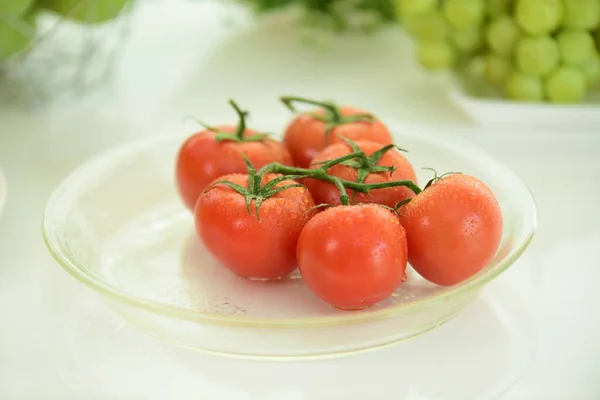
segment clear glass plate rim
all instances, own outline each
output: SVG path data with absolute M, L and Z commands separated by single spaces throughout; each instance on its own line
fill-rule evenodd
M 235 316 L 222 316 L 200 312 L 160 303 L 130 295 L 88 271 L 86 267 L 71 257 L 67 248 L 55 231 L 69 210 L 61 206 L 63 196 L 76 192 L 79 185 L 73 183 L 82 181 L 93 171 L 98 171 L 109 164 L 111 159 L 119 159 L 129 153 L 140 151 L 161 142 L 169 142 L 189 135 L 162 134 L 140 140 L 132 140 L 117 146 L 92 158 L 69 174 L 52 193 L 46 205 L 42 223 L 42 234 L 48 250 L 58 263 L 71 275 L 89 287 L 110 298 L 152 313 L 194 322 L 238 327 L 275 329 L 282 328 L 316 328 L 365 323 L 399 316 L 418 307 L 424 308 L 432 304 L 444 301 L 460 294 L 467 294 L 482 287 L 511 266 L 524 252 L 533 238 L 537 224 L 537 215 L 535 202 L 528 187 L 518 177 L 513 171 L 486 151 L 460 137 L 434 129 L 408 123 L 388 122 L 387 118 L 382 118 L 393 131 L 401 131 L 403 136 L 417 136 L 410 127 L 419 133 L 419 140 L 431 141 L 438 144 L 442 141 L 447 146 L 475 150 L 514 177 L 523 187 L 528 195 L 528 204 L 523 204 L 530 212 L 529 228 L 521 241 L 506 258 L 502 259 L 495 267 L 476 275 L 471 278 L 436 295 L 420 299 L 410 303 L 377 310 L 314 318 L 283 318 L 277 319 Z

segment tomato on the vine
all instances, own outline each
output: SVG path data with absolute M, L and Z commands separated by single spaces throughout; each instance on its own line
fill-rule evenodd
M 323 211 L 310 220 L 303 229 L 298 240 L 297 253 L 298 267 L 306 284 L 319 298 L 340 309 L 363 309 L 383 300 L 391 295 L 406 278 L 407 251 L 406 236 L 397 216 L 391 211 L 375 204 L 356 205 L 332 207 Z
M 349 160 L 331 167 L 327 170 L 328 174 L 348 181 L 362 183 L 381 183 L 402 180 L 410 180 L 416 183 L 416 175 L 410 162 L 396 149 L 392 145 L 383 147 L 379 143 L 367 141 L 346 142 L 331 144 L 315 156 L 312 163 L 311 169 L 319 168 L 324 162 L 342 157 L 357 152 L 363 152 L 364 156 Z M 410 188 L 401 186 L 370 190 L 368 193 L 357 193 L 353 197 L 353 191 L 349 188 L 348 193 L 353 203 L 376 203 L 393 207 L 398 203 L 415 195 Z M 340 191 L 334 184 L 316 179 L 307 178 L 302 181 L 311 192 L 316 203 L 323 204 L 340 205 Z
M 284 141 L 297 165 L 305 168 L 309 166 L 316 155 L 328 145 L 342 141 L 343 137 L 353 140 L 368 140 L 385 145 L 393 143 L 392 137 L 386 126 L 374 116 L 359 108 L 348 106 L 338 106 L 331 103 L 315 101 L 292 97 L 283 97 L 282 101 L 289 107 L 293 109 L 291 102 L 302 102 L 322 107 L 312 112 L 300 113 L 288 126 L 284 134 Z
M 271 280 L 285 276 L 296 268 L 296 246 L 299 234 L 305 224 L 315 213 L 313 200 L 309 191 L 304 187 L 280 175 L 268 174 L 257 178 L 252 170 L 250 174 L 233 174 L 224 176 L 209 186 L 199 198 L 195 210 L 195 226 L 200 237 L 208 250 L 229 269 L 239 276 L 250 278 Z
M 243 156 L 244 154 L 257 169 L 272 162 L 278 162 L 285 165 L 291 165 L 293 161 L 289 152 L 283 144 L 269 138 L 265 135 L 254 130 L 246 128 L 245 121 L 246 113 L 240 110 L 234 102 L 230 101 L 238 114 L 240 119 L 238 126 L 225 125 L 210 127 L 189 137 L 180 148 L 176 163 L 176 181 L 178 190 L 183 201 L 188 209 L 193 210 L 197 199 L 210 182 L 221 176 L 232 173 L 245 173 L 247 169 Z
M 449 286 L 461 282 L 475 274 L 487 265 L 495 255 L 501 241 L 503 222 L 500 207 L 491 190 L 479 180 L 471 176 L 460 174 L 451 174 L 436 180 L 408 203 L 400 208 L 400 221 L 406 230 L 408 247 L 409 261 L 412 267 L 424 278 L 439 285 Z

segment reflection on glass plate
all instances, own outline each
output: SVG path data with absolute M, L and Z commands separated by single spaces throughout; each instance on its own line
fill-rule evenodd
M 371 399 L 424 400 L 497 399 L 521 377 L 533 358 L 537 334 L 533 316 L 522 297 L 523 290 L 511 283 L 516 279 L 502 279 L 487 288 L 462 314 L 439 329 L 399 345 L 353 357 L 315 362 L 277 363 L 238 360 L 213 356 L 172 346 L 146 335 L 103 308 L 99 302 L 71 301 L 65 310 L 59 329 L 67 350 L 57 356 L 54 371 L 75 397 L 97 396 L 108 398 L 137 398 L 154 399 L 191 397 L 190 394 L 202 394 L 207 398 L 286 400 L 301 399 Z M 520 276 L 512 276 L 521 282 Z

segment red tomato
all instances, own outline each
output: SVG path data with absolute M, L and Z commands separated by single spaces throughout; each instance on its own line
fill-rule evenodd
M 496 253 L 501 240 L 503 223 L 500 207 L 491 190 L 482 182 L 471 176 L 460 174 L 453 174 L 438 180 L 400 209 L 400 219 L 407 232 L 408 251 L 410 264 L 422 277 L 436 284 L 447 286 L 456 284 L 470 277 L 486 266 Z
M 285 276 L 296 268 L 296 244 L 301 230 L 305 224 L 314 214 L 314 202 L 308 190 L 303 187 L 294 187 L 283 190 L 263 201 L 258 209 L 260 220 L 256 217 L 256 200 L 251 201 L 250 214 L 247 209 L 245 196 L 225 184 L 218 184 L 205 192 L 199 197 L 195 211 L 195 223 L 197 231 L 207 249 L 229 269 L 239 276 L 260 279 L 274 279 Z M 220 178 L 248 189 L 248 175 L 232 174 Z M 262 179 L 263 185 L 281 175 L 267 174 Z M 296 183 L 290 179 L 276 184 L 275 188 Z
M 392 144 L 393 140 L 387 128 L 383 123 L 376 119 L 372 122 L 367 121 L 344 123 L 337 125 L 326 135 L 326 122 L 314 117 L 313 115 L 324 116 L 328 113 L 321 109 L 310 113 L 304 113 L 297 116 L 288 127 L 284 135 L 284 141 L 297 165 L 304 168 L 308 167 L 315 156 L 328 145 L 342 141 L 341 137 L 345 137 L 354 141 L 359 140 L 368 140 L 382 144 Z M 359 114 L 366 114 L 365 111 L 354 107 L 342 106 L 340 109 L 342 116 L 353 116 Z
M 286 165 L 292 165 L 292 159 L 288 151 L 282 143 L 266 138 L 259 141 L 240 142 L 233 140 L 217 140 L 217 133 L 206 130 L 195 134 L 184 142 L 178 154 L 176 166 L 176 181 L 180 195 L 188 209 L 193 210 L 197 199 L 210 182 L 223 175 L 234 173 L 244 173 L 248 170 L 241 153 L 245 154 L 254 167 L 258 169 L 269 163 L 276 162 Z M 218 126 L 217 129 L 226 132 L 235 132 L 237 128 L 233 126 Z M 250 129 L 246 129 L 243 137 L 250 137 L 259 133 Z
M 375 165 L 382 166 L 397 167 L 393 173 L 385 172 L 378 172 L 367 175 L 363 183 L 380 183 L 398 180 L 413 180 L 416 184 L 416 175 L 411 164 L 398 150 L 393 149 L 386 152 Z M 414 192 L 406 187 L 399 186 L 388 188 L 372 190 L 368 193 L 357 193 L 353 203 L 376 203 L 393 207 L 399 202 L 408 198 L 414 197 Z M 314 179 L 305 179 L 303 182 L 311 192 L 316 203 L 323 204 L 340 205 L 340 192 L 334 184 Z M 317 154 L 313 161 L 312 169 L 318 168 L 317 163 L 334 159 L 353 153 L 352 149 L 349 144 L 343 142 L 330 145 Z M 328 174 L 353 182 L 357 181 L 358 170 L 354 167 L 342 164 L 338 164 L 328 169 Z M 356 141 L 356 145 L 369 157 L 383 146 L 378 143 L 367 141 Z M 348 188 L 348 195 L 352 201 L 353 191 Z
M 389 297 L 406 278 L 407 249 L 405 232 L 396 215 L 380 206 L 372 204 L 332 207 L 318 214 L 306 224 L 299 237 L 297 251 L 298 266 L 306 284 L 319 298 L 340 309 L 363 309 Z

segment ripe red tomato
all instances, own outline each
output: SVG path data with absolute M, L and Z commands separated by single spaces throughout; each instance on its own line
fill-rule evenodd
M 308 167 L 315 156 L 328 145 L 342 141 L 341 137 L 345 137 L 354 141 L 359 140 L 368 140 L 382 144 L 392 144 L 393 140 L 386 126 L 380 121 L 375 118 L 372 122 L 366 121 L 346 122 L 335 125 L 326 135 L 327 122 L 317 118 L 317 116 L 331 118 L 330 113 L 322 109 L 309 113 L 299 114 L 288 126 L 284 135 L 284 141 L 297 165 L 304 168 Z M 339 110 L 342 117 L 354 116 L 367 113 L 358 108 L 343 105 Z
M 247 207 L 245 196 L 225 184 L 217 184 L 206 191 L 199 197 L 195 211 L 195 224 L 197 232 L 208 250 L 229 269 L 239 276 L 258 279 L 275 279 L 285 276 L 296 268 L 296 244 L 301 230 L 305 224 L 314 214 L 314 202 L 308 190 L 304 187 L 293 187 L 285 189 L 262 201 L 258 211 L 260 221 L 256 215 L 256 200 L 252 201 L 249 214 Z M 248 189 L 248 174 L 231 174 L 218 179 L 226 180 Z M 268 174 L 262 177 L 262 186 L 280 176 L 275 174 Z M 277 188 L 296 183 L 291 180 L 285 180 L 274 186 Z
M 299 237 L 297 251 L 298 267 L 306 284 L 319 298 L 340 309 L 363 309 L 389 297 L 406 278 L 407 248 L 405 232 L 396 215 L 380 206 L 373 204 L 332 207 L 319 213 L 306 224 Z
M 210 182 L 223 175 L 234 173 L 244 173 L 248 170 L 241 153 L 244 153 L 254 167 L 258 169 L 272 162 L 278 162 L 285 165 L 292 165 L 292 159 L 288 151 L 282 143 L 266 138 L 256 141 L 249 141 L 245 142 L 232 140 L 225 140 L 219 141 L 215 132 L 209 130 L 205 130 L 195 134 L 186 140 L 181 147 L 176 161 L 176 179 L 178 190 L 183 201 L 189 210 L 193 210 L 197 199 Z M 237 128 L 233 126 L 217 126 L 218 130 L 229 133 L 235 132 Z M 244 137 L 251 137 L 258 134 L 255 130 L 245 129 Z
M 413 180 L 416 184 L 416 175 L 411 164 L 397 149 L 391 149 L 383 154 L 377 162 L 372 164 L 379 166 L 395 167 L 396 169 L 393 173 L 387 172 L 374 172 L 367 175 L 363 183 L 380 183 L 398 180 Z M 399 186 L 388 188 L 372 190 L 368 193 L 356 193 L 353 203 L 376 203 L 393 207 L 399 202 L 408 198 L 414 197 L 414 192 L 406 187 Z M 302 182 L 310 190 L 316 203 L 323 204 L 340 205 L 340 194 L 338 189 L 334 184 L 314 179 L 306 179 Z M 331 144 L 315 156 L 311 169 L 319 168 L 318 163 L 338 158 L 353 153 L 351 146 L 346 142 Z M 342 164 L 338 164 L 328 169 L 328 174 L 353 182 L 357 182 L 358 172 L 356 165 L 352 166 Z M 381 144 L 368 141 L 355 141 L 356 146 L 368 156 L 372 155 L 382 148 Z M 349 189 L 348 194 L 352 201 L 353 191 Z M 357 159 L 348 161 L 352 163 L 361 162 Z
M 400 220 L 406 230 L 408 247 L 409 261 L 412 267 L 424 278 L 439 285 L 450 286 L 469 278 L 487 265 L 495 254 L 501 241 L 503 222 L 500 207 L 491 190 L 482 182 L 471 176 L 460 174 L 454 174 L 442 178 L 430 186 L 400 209 Z

